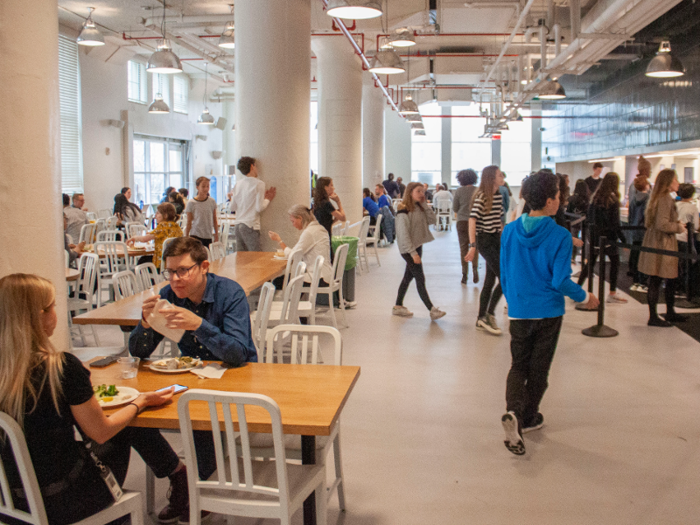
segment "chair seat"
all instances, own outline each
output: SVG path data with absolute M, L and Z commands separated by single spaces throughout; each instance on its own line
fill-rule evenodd
M 80 310 L 90 310 L 94 307 L 88 300 L 84 299 L 72 298 L 68 298 L 68 310 L 72 312 Z
M 298 314 L 303 317 L 306 317 L 309 313 L 313 311 L 314 309 L 310 301 L 299 301 L 298 306 Z M 275 319 L 272 312 L 277 311 L 277 312 L 281 311 L 282 307 L 282 301 L 273 301 L 271 307 L 271 319 Z M 277 321 L 279 318 L 279 314 L 278 314 Z
M 273 441 L 272 434 L 268 433 L 250 433 L 249 435 L 250 441 L 251 451 L 254 455 L 253 449 L 273 449 Z M 284 445 L 287 452 L 294 451 L 298 451 L 299 455 L 301 452 L 301 435 L 284 434 Z M 316 450 L 324 449 L 326 447 L 328 440 L 328 436 L 317 436 L 315 440 L 316 446 Z M 237 444 L 241 441 L 239 436 L 236 440 Z

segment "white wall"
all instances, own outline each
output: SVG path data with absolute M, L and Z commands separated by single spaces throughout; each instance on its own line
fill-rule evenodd
M 387 106 L 384 111 L 385 120 L 385 124 L 384 128 L 385 132 L 385 156 L 384 163 L 385 169 L 384 178 L 385 180 L 388 173 L 394 173 L 395 178 L 402 177 L 405 184 L 411 181 L 411 131 L 410 127 L 397 113 Z

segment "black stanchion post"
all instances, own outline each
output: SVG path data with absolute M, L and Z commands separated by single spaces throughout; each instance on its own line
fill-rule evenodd
M 581 263 L 582 267 L 583 266 L 585 258 L 585 253 L 588 240 L 588 234 L 586 226 L 585 221 L 581 223 L 581 233 L 582 237 L 583 245 L 580 251 Z
M 605 247 L 607 240 L 605 236 L 601 236 L 599 240 L 599 285 L 598 298 L 600 302 L 598 309 L 598 320 L 597 324 L 581 331 L 583 334 L 592 337 L 613 337 L 618 335 L 617 331 L 609 327 L 604 324 L 605 285 Z
M 588 268 L 588 292 L 591 293 L 593 292 L 593 281 L 594 273 L 593 262 L 595 251 L 593 231 L 594 229 L 594 225 L 590 223 L 589 228 L 589 239 Z

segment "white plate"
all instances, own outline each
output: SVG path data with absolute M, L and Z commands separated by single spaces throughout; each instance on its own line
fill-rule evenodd
M 188 372 L 193 369 L 197 368 L 197 366 L 192 366 L 184 368 L 172 369 L 166 369 L 157 367 L 153 364 L 149 365 L 149 369 L 156 372 L 168 374 L 176 374 Z
M 98 402 L 102 408 L 112 408 L 120 406 L 127 404 L 137 398 L 140 394 L 140 392 L 134 388 L 116 385 L 116 387 L 119 392 L 118 396 L 114 396 L 113 400 L 109 402 L 103 402 L 98 397 Z
M 273 260 L 286 261 L 287 259 L 287 257 L 279 257 L 275 255 L 275 256 L 272 257 Z

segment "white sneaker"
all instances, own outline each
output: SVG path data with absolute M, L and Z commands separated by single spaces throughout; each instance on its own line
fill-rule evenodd
M 516 455 L 524 455 L 526 451 L 516 416 L 513 412 L 508 412 L 503 415 L 501 420 L 503 428 L 505 432 L 505 438 L 504 443 L 507 449 L 512 453 Z
M 495 317 L 488 314 L 483 317 L 478 319 L 476 324 L 476 328 L 480 330 L 486 331 L 494 335 L 502 335 L 502 331 L 497 325 Z
M 633 292 L 639 292 L 640 285 L 635 283 L 630 287 L 630 291 Z
M 434 321 L 445 316 L 446 312 L 440 310 L 436 307 L 433 306 L 430 311 L 430 316 L 432 321 Z
M 606 303 L 615 304 L 624 304 L 628 302 L 627 300 L 621 297 L 617 294 L 609 294 L 607 298 Z
M 357 302 L 355 301 L 345 301 L 345 309 L 353 309 L 357 306 Z
M 392 311 L 392 315 L 398 316 L 401 317 L 411 317 L 413 316 L 413 312 L 409 311 L 405 306 L 399 306 L 397 305 L 393 307 Z

